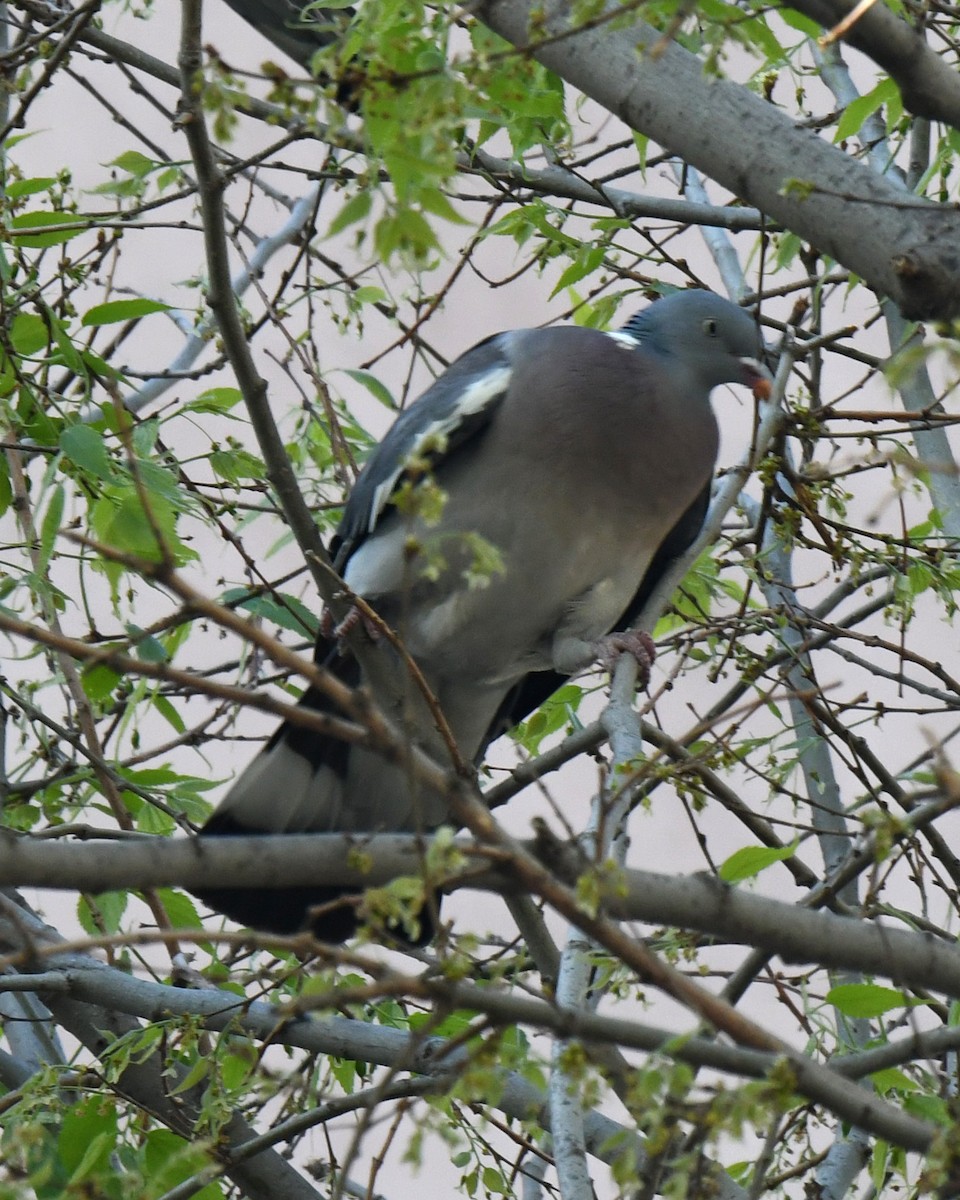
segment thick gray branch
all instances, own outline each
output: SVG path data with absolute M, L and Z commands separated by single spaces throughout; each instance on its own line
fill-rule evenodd
M 418 874 L 423 860 L 414 835 L 382 835 L 354 842 L 342 835 L 285 835 L 200 842 L 162 839 L 124 840 L 120 844 L 76 845 L 18 840 L 8 836 L 0 839 L 0 884 L 18 883 L 44 887 L 78 887 L 91 891 L 120 887 L 177 884 L 194 887 L 215 877 L 219 884 L 286 887 L 310 883 L 321 877 L 328 883 L 355 887 L 375 885 L 404 874 Z M 815 912 L 727 886 L 706 875 L 679 877 L 626 869 L 606 902 L 610 916 L 691 929 L 739 944 L 756 946 L 790 961 L 811 962 L 885 976 L 904 986 L 923 987 L 960 999 L 960 950 L 932 936 L 823 912 Z M 464 874 L 456 884 L 500 891 L 512 886 L 490 869 L 481 874 L 486 856 L 478 855 L 478 875 Z M 552 856 L 551 865 L 565 880 L 573 880 L 583 867 L 572 852 Z M 364 872 L 349 864 L 352 843 L 362 850 L 370 869 Z M 458 845 L 468 855 L 472 845 L 465 841 Z M 536 854 L 537 844 L 525 847 Z
M 482 149 L 458 156 L 458 164 L 465 173 L 475 173 L 539 193 L 608 207 L 622 217 L 649 218 L 701 226 L 724 228 L 732 232 L 761 230 L 769 225 L 758 210 L 743 207 L 721 206 L 635 192 L 603 183 L 594 183 L 559 163 L 537 169 L 524 162 L 495 157 Z
M 135 1026 L 131 1018 L 160 1022 L 179 1015 L 199 1015 L 208 1029 L 232 1031 L 321 1054 L 327 1054 L 442 1078 L 456 1074 L 467 1063 L 469 1051 L 463 1047 L 453 1048 L 441 1038 L 422 1038 L 400 1030 L 340 1017 L 319 1020 L 305 1016 L 285 1017 L 281 1009 L 214 989 L 195 991 L 161 985 L 132 977 L 77 953 L 55 953 L 47 960 L 50 967 L 65 972 L 69 994 L 54 990 L 45 995 L 61 1023 L 94 1050 L 108 1042 L 91 1027 L 122 1032 Z M 635 1133 L 598 1112 L 589 1112 L 585 1120 L 589 1153 L 614 1166 L 625 1156 L 636 1164 L 646 1160 L 642 1140 Z M 544 1094 L 519 1075 L 503 1071 L 497 1108 L 511 1119 L 547 1122 Z M 287 1191 L 262 1192 L 239 1178 L 241 1171 L 249 1172 L 261 1159 L 268 1163 L 275 1155 L 271 1150 L 234 1166 L 228 1173 L 255 1198 L 266 1194 L 272 1200 L 289 1200 Z M 153 1060 L 148 1060 L 137 1100 L 155 1112 L 158 1100 L 169 1105 L 164 1089 L 153 1078 Z M 720 1200 L 739 1200 L 743 1191 L 719 1171 Z M 20 931 L 0 922 L 0 943 L 19 944 Z M 249 1140 L 250 1132 L 230 1125 L 228 1131 L 239 1145 Z M 133 1085 L 141 1083 L 140 1077 L 123 1075 L 125 1092 L 133 1098 Z M 33 936 L 42 929 L 40 921 L 24 916 Z M 288 1164 L 282 1164 L 306 1189 L 308 1185 Z M 303 1200 L 317 1200 L 313 1189 L 303 1191 Z
M 209 1029 L 231 1029 L 317 1053 L 332 1054 L 453 1080 L 467 1062 L 469 1051 L 436 1038 L 416 1040 L 401 1031 L 338 1017 L 317 1019 L 215 990 L 191 991 L 139 980 L 75 954 L 53 955 L 51 964 L 64 971 L 70 1002 L 58 988 L 51 998 L 51 1005 L 72 1003 L 159 1022 L 175 1015 L 199 1015 Z M 538 1024 L 561 1031 L 591 1030 L 609 1035 L 614 1024 L 628 1044 L 638 1044 L 641 1025 L 564 1011 L 526 997 L 498 995 L 497 990 L 437 982 L 447 1001 L 462 1007 L 476 1004 L 498 1021 Z M 549 1110 L 541 1093 L 512 1073 L 502 1072 L 498 1108 L 513 1118 L 538 1121 L 549 1129 Z M 893 1141 L 922 1150 L 928 1142 L 933 1129 L 864 1095 L 861 1115 L 868 1127 L 876 1117 Z M 694 1052 L 681 1042 L 675 1047 L 680 1056 L 695 1059 L 698 1050 L 722 1068 L 759 1076 L 771 1068 L 778 1056 L 716 1046 L 698 1038 L 693 1040 Z M 846 1107 L 840 1080 L 795 1056 L 789 1060 L 800 1090 L 830 1107 Z M 583 1118 L 588 1151 L 608 1162 L 613 1161 L 598 1142 L 597 1132 L 622 1134 L 611 1142 L 614 1156 L 632 1149 L 622 1128 L 588 1111 Z M 729 1197 L 740 1192 L 735 1188 L 720 1191 Z M 639 1139 L 631 1139 L 634 1154 L 640 1149 Z
M 910 25 L 879 0 L 863 12 L 843 35 L 842 40 L 865 54 L 886 71 L 899 87 L 905 107 L 915 115 L 943 121 L 960 129 L 960 76 L 953 65 L 938 55 Z M 829 30 L 845 19 L 856 6 L 855 0 L 791 0 L 791 6 Z
M 115 972 L 108 1006 L 120 1011 L 141 1010 L 144 1001 L 135 999 L 137 994 L 150 995 L 150 1011 L 137 1013 L 157 1021 L 173 1013 L 205 1013 L 212 1028 L 254 1027 L 257 1036 L 276 1039 L 317 1052 L 338 1054 L 453 1079 L 466 1063 L 469 1050 L 454 1050 L 437 1038 L 416 1045 L 399 1032 L 338 1017 L 320 1021 L 293 1015 L 288 1021 L 273 1006 L 259 1005 L 219 992 L 186 992 L 182 989 L 163 988 L 164 997 L 157 996 L 159 985 L 143 983 Z M 856 1118 L 868 1129 L 877 1123 L 891 1140 L 913 1149 L 926 1149 L 933 1129 L 864 1093 Z M 800 1091 L 849 1116 L 850 1095 L 830 1073 L 796 1056 L 788 1061 Z M 510 1116 L 537 1121 L 550 1129 L 550 1112 L 541 1093 L 505 1071 L 502 1076 L 504 1087 L 498 1106 Z M 104 1003 L 105 969 L 93 971 L 86 969 L 70 971 L 71 993 Z M 584 1113 L 584 1130 L 588 1152 L 596 1154 L 596 1112 Z M 557 1022 L 575 1022 L 585 1015 L 552 1010 Z M 481 989 L 470 989 L 467 999 L 485 1001 Z M 256 1018 L 254 1008 L 270 1013 L 270 1024 Z M 549 1005 L 532 1004 L 544 1018 L 551 1012 Z M 345 1035 L 353 1045 L 349 1052 L 342 1046 Z
M 640 22 L 625 28 L 602 26 L 571 33 L 570 5 L 553 3 L 545 8 L 538 0 L 489 0 L 473 9 L 476 15 L 503 37 L 533 56 L 637 130 L 644 133 L 863 278 L 878 294 L 891 296 L 909 319 L 947 318 L 960 312 L 960 213 L 907 195 L 809 130 L 798 127 L 787 115 L 734 82 L 707 76 L 699 59 L 674 43 L 664 43 L 658 31 Z

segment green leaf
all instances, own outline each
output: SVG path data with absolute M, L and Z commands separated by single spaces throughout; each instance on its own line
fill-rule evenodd
M 94 306 L 85 313 L 82 319 L 82 326 L 99 326 L 132 320 L 158 312 L 170 311 L 172 306 L 161 302 L 144 298 L 136 298 L 111 301 Z
M 147 834 L 168 836 L 176 830 L 176 822 L 156 805 L 148 802 L 142 802 L 136 809 L 136 816 L 135 823 L 138 831 Z M 125 796 L 130 794 L 125 792 Z
M 780 270 L 790 265 L 797 256 L 802 248 L 802 241 L 795 233 L 785 232 L 776 238 L 776 269 Z
M 170 1087 L 170 1094 L 177 1095 L 190 1090 L 209 1077 L 211 1065 L 207 1057 L 199 1057 L 185 1074 L 174 1086 Z
M 114 1149 L 116 1140 L 115 1131 L 105 1131 L 91 1138 L 84 1145 L 84 1152 L 80 1162 L 70 1179 L 70 1190 L 84 1191 L 81 1185 L 95 1173 L 100 1173 L 107 1164 L 110 1155 Z
M 185 722 L 166 696 L 155 694 L 152 698 L 153 705 L 178 734 L 183 734 L 186 730 Z
M 85 694 L 96 703 L 102 703 L 110 697 L 123 677 L 116 671 L 102 662 L 86 667 L 81 674 L 81 681 Z
M 350 226 L 364 221 L 369 214 L 372 206 L 372 198 L 370 190 L 366 189 L 351 197 L 332 221 L 327 232 L 328 237 L 334 236 Z
M 267 471 L 262 460 L 245 449 L 236 448 L 229 450 L 222 450 L 211 452 L 208 462 L 215 473 L 228 482 L 238 483 L 245 479 L 259 480 L 264 478 Z
M 392 411 L 396 411 L 396 405 L 391 393 L 378 377 L 367 371 L 356 369 L 346 369 L 344 373 L 367 389 L 379 402 Z
M 312 638 L 316 636 L 318 621 L 314 613 L 295 597 L 281 592 L 276 595 L 249 595 L 246 588 L 233 588 L 224 593 L 221 599 L 223 604 L 244 609 L 254 615 L 300 635 L 306 635 Z
M 483 1184 L 486 1190 L 491 1193 L 505 1195 L 509 1193 L 503 1176 L 501 1172 L 492 1166 L 484 1166 L 482 1172 Z
M 460 1009 L 448 1014 L 438 1022 L 436 1013 L 430 1012 L 419 1012 L 411 1013 L 408 1026 L 413 1030 L 425 1028 L 431 1033 L 435 1031 L 435 1036 L 448 1038 L 455 1037 L 459 1038 L 468 1033 L 478 1014 L 473 1010 L 464 1010 Z
M 21 214 L 13 218 L 9 224 L 9 238 L 19 247 L 42 249 L 67 242 L 84 231 L 89 222 L 89 218 L 80 214 L 44 210 Z M 77 225 L 85 227 L 75 229 L 59 228 L 48 233 L 39 232 L 46 226 L 55 226 L 59 227 Z
M 159 422 L 155 419 L 147 419 L 137 424 L 133 431 L 133 444 L 135 453 L 138 458 L 149 458 L 154 452 L 159 435 Z
M 160 561 L 164 549 L 181 562 L 197 558 L 197 553 L 182 543 L 176 532 L 177 500 L 161 493 L 157 485 L 156 472 L 146 470 L 151 464 L 143 463 L 140 475 L 148 488 L 149 518 L 138 491 L 131 485 L 107 486 L 91 509 L 90 520 L 96 536 L 100 541 L 125 553 L 152 561 Z M 165 480 L 168 474 L 158 467 L 161 480 Z M 163 538 L 164 547 L 158 546 L 157 533 Z
M 952 1110 L 952 1101 L 949 1109 L 944 1098 L 933 1094 L 926 1094 L 914 1093 L 907 1097 L 904 1103 L 904 1109 L 911 1115 L 928 1122 L 932 1125 L 941 1126 L 945 1131 L 954 1127 L 954 1118 Z M 955 1190 L 951 1187 L 947 1195 L 956 1195 Z
M 470 223 L 452 204 L 445 194 L 438 189 L 426 189 L 419 195 L 419 200 L 424 210 L 451 223 L 465 225 Z
M 535 209 L 543 205 L 539 201 L 514 210 L 492 224 L 483 232 L 482 237 L 512 235 L 518 246 L 522 246 L 530 237 L 536 227 L 534 216 Z
M 57 1142 L 60 1160 L 75 1182 L 80 1182 L 88 1172 L 93 1159 L 98 1159 L 105 1165 L 117 1135 L 118 1117 L 114 1105 L 107 1095 L 101 1094 L 80 1101 L 75 1105 L 66 1107 L 61 1114 L 60 1127 Z M 95 1146 L 95 1151 L 92 1156 L 89 1149 Z
M 847 105 L 838 122 L 834 141 L 839 142 L 858 133 L 867 119 L 883 105 L 900 94 L 896 84 L 891 78 L 885 78 L 869 92 L 852 101 Z
M 63 519 L 65 503 L 65 491 L 61 485 L 57 485 L 53 490 L 41 524 L 40 539 L 40 551 L 36 571 L 39 576 L 45 575 L 53 552 L 56 539 L 63 524 Z
M 817 190 L 817 185 L 815 180 L 792 177 L 785 180 L 780 189 L 781 195 L 802 201 L 806 199 Z
M 124 774 L 127 780 L 145 789 L 165 786 L 175 782 L 179 776 L 170 766 L 164 765 L 157 767 L 127 770 Z
M 145 184 L 143 180 L 137 177 L 128 176 L 120 179 L 111 179 L 88 189 L 92 195 L 118 197 L 122 199 L 141 197 L 145 189 Z
M 388 298 L 387 294 L 382 287 L 374 285 L 365 285 L 357 288 L 351 295 L 350 298 L 353 303 L 359 306 L 368 304 L 383 303 L 387 302 Z
M 646 166 L 649 149 L 649 136 L 633 130 L 632 136 L 638 157 L 638 168 L 643 176 L 646 172 Z
M 158 897 L 162 903 L 175 928 L 200 928 L 201 922 L 196 907 L 190 897 L 184 893 L 170 888 L 162 888 L 157 890 Z
M 78 424 L 65 429 L 59 438 L 59 445 L 66 458 L 83 470 L 102 480 L 111 480 L 115 474 L 113 464 L 102 434 L 87 425 Z
M 741 848 L 728 857 L 720 867 L 719 876 L 726 883 L 737 883 L 756 876 L 771 865 L 785 860 L 793 856 L 799 843 L 797 839 L 789 845 L 781 848 L 758 847 L 754 846 Z
M 605 246 L 585 246 L 580 248 L 574 260 L 562 273 L 551 294 L 551 298 L 593 272 L 602 263 L 605 252 Z
M 207 1160 L 202 1146 L 194 1145 L 166 1129 L 152 1129 L 144 1136 L 144 1150 L 145 1176 L 149 1181 L 149 1189 L 145 1194 L 151 1197 L 161 1195 L 186 1180 L 202 1168 Z M 222 1200 L 223 1190 L 215 1183 L 198 1190 L 190 1189 L 191 1200 Z
M 36 177 L 15 181 L 7 184 L 6 191 L 8 198 L 13 199 L 48 191 L 57 183 L 57 179 L 53 177 Z
M 878 1093 L 885 1094 L 890 1091 L 901 1093 L 917 1092 L 919 1085 L 901 1070 L 897 1068 L 886 1068 L 870 1074 L 870 1079 Z
M 826 994 L 826 1000 L 845 1015 L 854 1018 L 874 1018 L 890 1011 L 910 1006 L 913 1002 L 898 989 L 867 983 L 837 985 Z
M 156 168 L 159 164 L 145 156 L 140 151 L 130 150 L 119 155 L 107 165 L 114 166 L 130 175 L 137 177 L 143 177 Z
M 227 412 L 243 400 L 242 393 L 238 388 L 223 386 L 206 390 L 184 406 L 184 410 L 202 413 L 214 413 L 221 414 Z
M 98 540 L 119 550 L 153 560 L 159 560 L 162 554 L 152 527 L 144 512 L 139 497 L 133 488 L 110 488 L 95 504 L 91 511 L 91 522 Z
M 573 319 L 575 324 L 582 327 L 600 329 L 606 329 L 612 320 L 619 306 L 621 298 L 615 294 L 609 294 L 605 296 L 598 296 L 592 303 L 584 300 L 572 287 L 568 289 L 574 310 Z
M 777 10 L 778 17 L 786 24 L 806 37 L 814 41 L 822 35 L 822 29 L 816 22 L 792 8 L 782 7 Z
M 13 496 L 9 473 L 9 464 L 5 457 L 0 459 L 0 516 L 4 515 L 7 511 L 12 503 Z M 0 591 L 0 595 L 5 594 Z
M 167 466 L 148 459 L 138 458 L 136 466 L 142 483 L 150 494 L 153 504 L 178 512 L 190 507 L 193 502 L 191 496 L 183 487 L 178 474 Z
M 120 891 L 108 891 L 89 898 L 81 897 L 78 903 L 78 918 L 85 931 L 91 936 L 96 936 L 104 932 L 113 933 L 118 931 L 127 905 L 128 893 Z
M 571 723 L 577 726 L 576 713 L 583 695 L 583 689 L 577 684 L 566 684 L 561 687 L 524 722 L 519 725 L 511 734 L 529 753 L 536 754 L 544 738 Z
M 123 373 L 87 347 L 83 347 L 80 353 L 82 361 L 88 372 L 109 380 L 120 380 L 124 378 Z M 105 411 L 113 413 L 112 406 L 108 404 Z
M 50 339 L 50 331 L 46 321 L 35 313 L 21 312 L 15 315 L 10 325 L 9 337 L 11 346 L 17 354 L 27 357 L 46 349 Z
M 52 310 L 45 306 L 46 317 L 56 345 L 64 364 L 72 371 L 83 377 L 88 375 L 88 363 L 85 358 L 82 348 L 78 349 L 73 343 L 63 322 L 56 317 Z M 112 371 L 108 374 L 116 375 Z
M 164 663 L 168 661 L 168 654 L 165 646 L 157 637 L 150 635 L 144 635 L 143 629 L 129 621 L 125 626 L 127 632 L 134 642 L 134 650 L 138 658 L 142 661 L 150 663 Z
M 396 253 L 421 265 L 427 257 L 429 252 L 440 248 L 436 236 L 431 227 L 421 212 L 407 208 L 385 216 L 377 222 L 374 235 L 377 252 L 384 262 L 389 262 Z

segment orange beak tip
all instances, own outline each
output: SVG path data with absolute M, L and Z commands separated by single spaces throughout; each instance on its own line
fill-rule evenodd
M 760 401 L 768 401 L 772 393 L 772 380 L 762 377 L 755 380 L 752 387 L 754 398 Z

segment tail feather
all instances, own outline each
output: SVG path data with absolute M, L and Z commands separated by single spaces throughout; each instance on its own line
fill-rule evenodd
M 402 771 L 370 752 L 299 725 L 284 723 L 239 777 L 199 834 L 204 838 L 311 832 L 376 832 L 435 828 L 444 815 L 428 797 L 419 797 Z M 337 944 L 351 937 L 358 926 L 357 909 L 362 890 L 318 883 L 292 887 L 213 887 L 194 890 L 194 895 L 207 905 L 242 924 L 268 932 L 286 935 L 309 929 L 321 940 Z M 439 897 L 421 913 L 419 937 L 411 940 L 401 928 L 393 931 L 398 941 L 422 946 L 433 938 Z M 336 712 L 327 697 L 311 686 L 300 699 L 300 705 L 321 712 Z M 354 659 L 336 659 L 331 665 L 347 685 L 358 686 L 360 673 Z
M 193 893 L 203 903 L 243 925 L 280 935 L 291 935 L 309 928 L 318 939 L 336 944 L 352 937 L 357 927 L 356 903 L 362 892 L 350 891 L 336 885 L 317 884 L 292 887 L 272 888 L 229 887 L 195 889 Z M 215 812 L 201 832 L 203 838 L 247 835 L 274 831 L 241 825 L 227 812 Z

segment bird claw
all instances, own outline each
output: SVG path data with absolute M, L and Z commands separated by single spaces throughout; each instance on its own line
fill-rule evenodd
M 600 664 L 608 673 L 612 674 L 620 657 L 625 653 L 633 656 L 638 664 L 640 688 L 645 688 L 649 682 L 651 669 L 656 657 L 656 646 L 650 634 L 642 630 L 628 630 L 609 634 L 597 642 L 597 657 Z
M 338 623 L 330 609 L 325 607 L 321 615 L 320 630 L 321 634 L 325 639 L 339 643 L 354 629 L 362 622 L 365 631 L 371 641 L 378 641 L 380 637 L 380 631 L 376 624 L 362 611 L 358 605 L 354 604 L 343 619 Z

